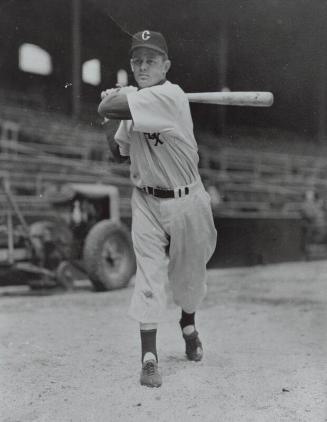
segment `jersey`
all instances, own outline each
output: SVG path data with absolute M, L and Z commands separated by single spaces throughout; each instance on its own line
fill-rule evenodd
M 131 163 L 131 179 L 133 184 L 138 187 L 149 186 L 157 188 L 170 189 L 191 184 L 199 178 L 198 164 L 199 160 L 198 149 L 193 132 L 193 123 L 188 100 L 186 95 L 178 85 L 166 81 L 162 84 L 146 88 L 127 94 L 127 98 L 132 119 L 121 122 L 115 135 L 115 140 L 119 144 L 121 155 L 129 155 Z

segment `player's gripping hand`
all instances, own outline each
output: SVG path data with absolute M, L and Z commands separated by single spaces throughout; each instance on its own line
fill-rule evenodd
M 101 92 L 101 100 L 102 100 L 106 97 L 110 95 L 113 95 L 118 92 L 120 88 L 110 88 L 112 89 L 107 89 Z
M 133 92 L 137 91 L 137 87 L 131 86 L 127 86 L 125 87 L 119 87 L 108 89 L 105 90 L 101 92 L 101 100 L 108 96 L 112 96 L 118 94 L 118 93 L 125 94 L 125 95 L 131 92 Z
M 126 94 L 127 95 L 129 93 L 137 91 L 138 89 L 137 87 L 130 85 L 131 86 L 126 86 L 119 88 L 119 92 L 122 94 Z

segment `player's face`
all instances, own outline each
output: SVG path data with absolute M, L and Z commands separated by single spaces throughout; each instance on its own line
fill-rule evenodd
M 162 81 L 165 77 L 170 67 L 170 61 L 163 56 L 164 55 L 159 54 L 153 50 L 146 48 L 137 48 L 133 53 L 131 60 L 131 65 L 135 80 L 140 88 L 150 87 L 157 84 Z

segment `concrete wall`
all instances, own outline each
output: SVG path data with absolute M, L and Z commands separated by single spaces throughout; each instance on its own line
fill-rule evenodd
M 244 266 L 282 262 L 304 260 L 304 255 L 303 228 L 301 219 L 297 218 L 221 218 L 216 217 L 215 222 L 218 232 L 218 240 L 217 247 L 214 254 L 209 263 L 209 268 Z

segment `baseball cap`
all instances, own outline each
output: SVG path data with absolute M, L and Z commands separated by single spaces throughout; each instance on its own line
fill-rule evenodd
M 152 49 L 159 52 L 163 54 L 168 54 L 168 49 L 166 41 L 164 37 L 161 33 L 149 30 L 143 30 L 133 35 L 132 40 L 132 45 L 130 51 L 131 54 L 136 48 L 147 48 Z

